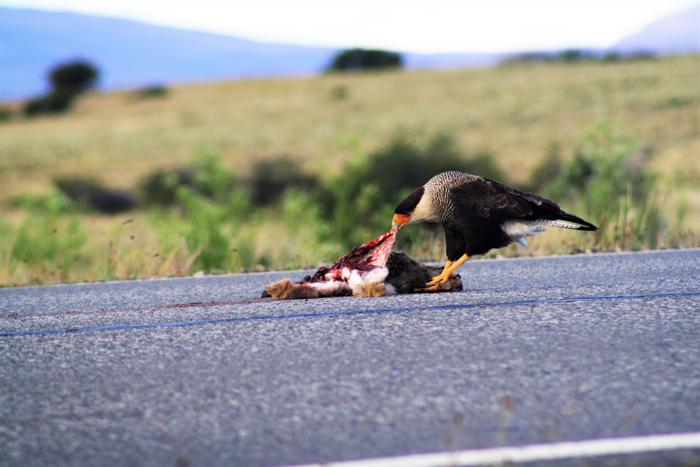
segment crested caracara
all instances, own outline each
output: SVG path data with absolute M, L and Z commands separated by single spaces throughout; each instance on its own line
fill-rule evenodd
M 458 171 L 447 171 L 434 176 L 423 186 L 415 189 L 396 207 L 393 219 L 393 228 L 400 228 L 407 224 L 419 222 L 441 223 L 445 234 L 447 261 L 442 272 L 426 284 L 427 290 L 435 289 L 449 278 L 451 274 L 471 256 L 485 253 L 491 249 L 503 247 L 513 242 L 526 243 L 527 238 L 543 231 L 549 226 L 561 228 L 592 231 L 597 230 L 596 226 L 574 215 L 565 212 L 554 202 L 534 194 L 522 192 L 490 179 Z

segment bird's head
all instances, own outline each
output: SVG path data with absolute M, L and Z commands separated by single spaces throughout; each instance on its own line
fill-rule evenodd
M 417 222 L 434 220 L 431 203 L 427 196 L 425 196 L 425 187 L 419 187 L 414 190 L 396 207 L 392 222 L 392 228 L 398 229 L 408 224 Z

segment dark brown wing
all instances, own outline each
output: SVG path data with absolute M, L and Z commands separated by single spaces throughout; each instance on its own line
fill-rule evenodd
M 479 177 L 451 190 L 452 201 L 458 211 L 457 215 L 462 218 L 497 224 L 510 220 L 564 220 L 576 223 L 591 229 L 596 229 L 593 225 L 576 216 L 567 213 L 552 201 L 531 193 L 522 192 L 490 179 Z

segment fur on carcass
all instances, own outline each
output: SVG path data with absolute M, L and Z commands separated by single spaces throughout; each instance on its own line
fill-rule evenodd
M 330 267 L 321 267 L 312 275 L 306 276 L 299 283 L 286 279 L 268 285 L 261 296 L 276 299 L 304 299 L 341 296 L 374 297 L 396 294 L 422 292 L 425 285 L 433 276 L 440 273 L 441 268 L 422 265 L 402 252 L 392 252 L 397 230 L 393 229 L 376 238 L 356 247 Z M 462 290 L 462 284 L 459 275 L 452 275 L 449 281 L 441 285 L 437 291 L 451 291 Z

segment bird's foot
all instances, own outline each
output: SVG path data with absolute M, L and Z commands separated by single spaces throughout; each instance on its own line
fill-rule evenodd
M 438 292 L 444 289 L 443 285 L 449 282 L 451 272 L 443 273 L 435 277 L 430 281 L 426 284 L 424 288 L 418 289 L 418 292 Z
M 442 270 L 444 271 L 440 274 L 434 277 L 428 282 L 426 284 L 426 288 L 438 285 L 448 281 L 451 273 L 446 270 Z

